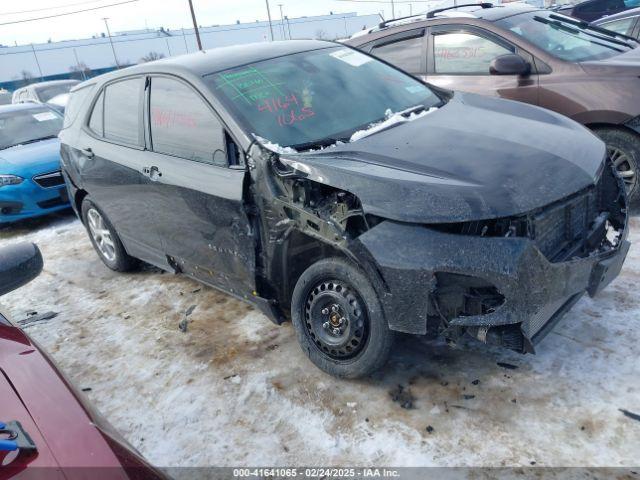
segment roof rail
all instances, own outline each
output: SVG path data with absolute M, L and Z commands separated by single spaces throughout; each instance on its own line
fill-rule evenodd
M 479 7 L 483 9 L 492 8 L 495 6 L 491 3 L 484 2 L 486 3 L 475 3 L 463 4 L 447 7 L 437 9 L 427 12 L 427 18 L 434 18 L 436 14 L 445 11 L 465 7 Z
M 390 24 L 400 21 L 405 20 L 412 18 L 424 17 L 427 13 L 422 13 L 418 14 L 390 19 L 379 23 L 378 26 L 379 29 L 382 29 L 386 27 Z

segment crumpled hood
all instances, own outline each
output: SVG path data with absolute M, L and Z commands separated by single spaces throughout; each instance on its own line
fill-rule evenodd
M 5 174 L 14 174 L 26 177 L 59 169 L 60 155 L 60 142 L 58 138 L 54 138 L 29 144 L 21 145 L 2 150 L 0 150 L 0 173 Z
M 640 46 L 631 50 L 607 59 L 602 60 L 581 62 L 581 65 L 586 73 L 596 75 L 608 75 L 631 76 L 636 77 L 640 76 Z
M 281 161 L 310 179 L 348 191 L 359 197 L 365 212 L 394 220 L 419 223 L 435 223 L 468 221 L 511 216 L 528 212 L 561 199 L 593 184 L 600 170 L 605 154 L 604 144 L 581 125 L 553 112 L 520 103 L 470 94 L 456 93 L 448 103 L 437 111 L 411 122 L 404 123 L 352 143 L 335 146 L 316 153 L 282 156 Z

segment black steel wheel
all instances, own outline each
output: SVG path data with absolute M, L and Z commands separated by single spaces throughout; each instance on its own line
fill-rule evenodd
M 366 345 L 369 323 L 362 299 L 345 282 L 335 279 L 323 281 L 307 289 L 304 317 L 305 321 L 305 327 L 318 348 L 324 351 L 326 355 L 336 359 L 346 359 L 356 356 Z
M 310 266 L 298 279 L 292 296 L 291 309 L 293 324 L 301 347 L 314 364 L 329 374 L 344 378 L 353 378 L 365 376 L 382 367 L 387 361 L 393 341 L 393 334 L 389 329 L 377 293 L 365 273 L 352 263 L 342 259 L 328 258 L 319 261 Z

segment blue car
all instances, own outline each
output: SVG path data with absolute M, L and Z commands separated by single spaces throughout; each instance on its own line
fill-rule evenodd
M 48 214 L 69 207 L 68 197 L 63 177 L 60 171 L 60 146 L 57 136 L 62 126 L 63 120 L 59 113 L 47 106 L 39 104 L 15 104 L 0 106 L 0 225 L 24 219 Z

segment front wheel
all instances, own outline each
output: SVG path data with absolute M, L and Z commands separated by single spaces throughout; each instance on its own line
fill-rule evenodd
M 387 361 L 393 341 L 393 334 L 389 329 L 377 295 L 371 283 L 363 272 L 351 263 L 340 259 L 331 258 L 318 261 L 307 269 L 300 277 L 293 292 L 291 309 L 293 324 L 302 349 L 314 364 L 327 373 L 342 378 L 355 378 L 367 375 L 382 367 Z
M 603 140 L 606 145 L 608 159 L 613 163 L 625 184 L 626 190 L 630 200 L 634 201 L 640 198 L 640 192 L 638 174 L 638 166 L 640 163 L 640 137 L 628 131 L 614 128 L 595 128 L 594 133 Z

